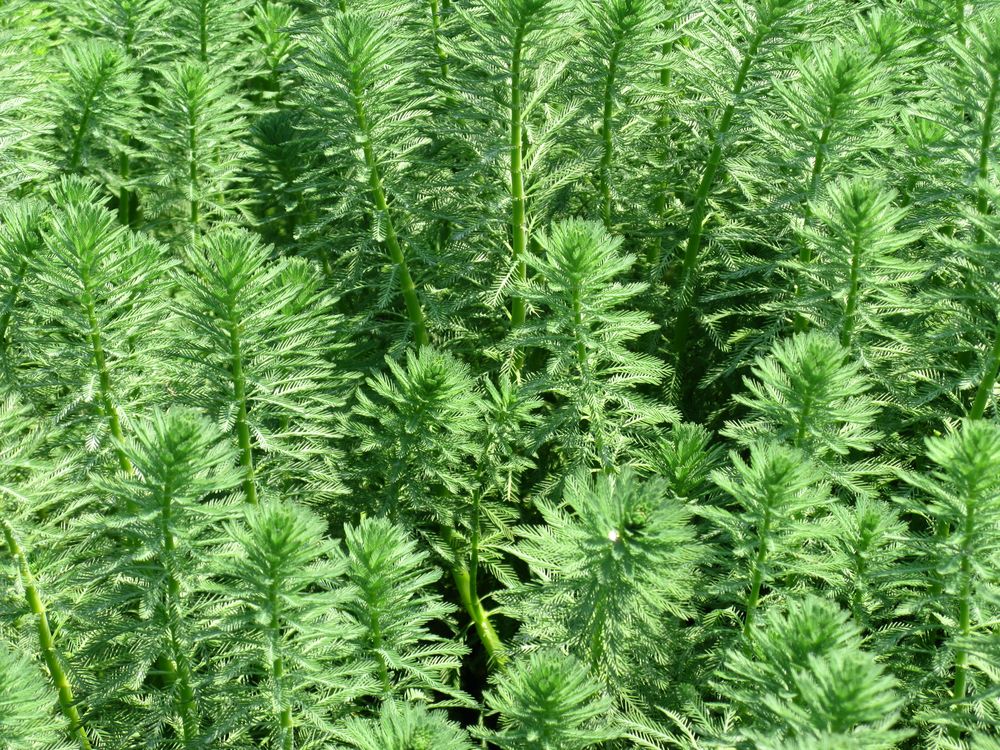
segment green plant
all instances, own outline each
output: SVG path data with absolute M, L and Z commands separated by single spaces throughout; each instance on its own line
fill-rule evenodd
M 1000 307 L 1000 7 L 996 1 L 710 0 L 3 0 L 0 24 L 0 747 L 12 750 L 574 750 L 995 750 L 1000 704 L 997 393 Z

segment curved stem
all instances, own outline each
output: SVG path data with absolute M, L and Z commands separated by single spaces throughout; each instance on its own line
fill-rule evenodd
M 982 419 L 987 405 L 1000 373 L 1000 322 L 996 328 L 994 342 L 988 358 L 983 377 L 977 389 L 976 395 L 968 416 L 974 420 Z
M 48 619 L 47 612 L 25 555 L 9 522 L 5 520 L 0 520 L 6 544 L 18 567 L 19 576 L 28 607 L 36 619 L 38 638 L 44 660 L 50 676 L 57 690 L 60 710 L 69 722 L 69 730 L 83 750 L 92 750 L 92 748 L 75 701 L 71 685 L 60 660 Z
M 461 603 L 471 619 L 491 664 L 502 668 L 507 660 L 505 649 L 501 640 L 490 621 L 489 615 L 478 596 L 477 583 L 473 582 L 470 570 L 466 566 L 458 540 L 453 530 L 445 526 L 441 526 L 440 530 L 443 537 L 452 549 L 453 559 L 450 567 Z M 475 559 L 478 567 L 478 550 L 475 551 Z
M 418 347 L 427 345 L 429 340 L 424 313 L 401 245 L 396 232 L 392 215 L 388 205 L 377 159 L 371 143 L 371 133 L 362 98 L 363 93 L 360 81 L 354 80 L 352 89 L 357 124 L 363 137 L 363 152 L 369 178 L 369 185 L 376 211 L 381 215 L 385 226 L 385 241 L 392 261 L 400 275 L 402 293 L 409 320 L 414 329 L 414 339 Z

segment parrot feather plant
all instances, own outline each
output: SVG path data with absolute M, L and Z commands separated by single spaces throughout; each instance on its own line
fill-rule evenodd
M 1000 425 L 1000 2 L 980 0 L 0 0 L 0 750 L 1000 750 Z

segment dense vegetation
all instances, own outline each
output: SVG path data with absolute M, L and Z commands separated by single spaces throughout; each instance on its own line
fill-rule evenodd
M 0 0 L 0 750 L 415 750 L 645 748 L 760 750 L 999 750 L 1000 728 L 1000 11 L 979 0 Z

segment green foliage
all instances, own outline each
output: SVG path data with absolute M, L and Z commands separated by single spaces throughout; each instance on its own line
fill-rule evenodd
M 655 691 L 665 679 L 672 658 L 670 630 L 677 619 L 691 615 L 692 583 L 702 554 L 689 521 L 693 511 L 668 493 L 666 482 L 656 479 L 641 481 L 627 469 L 618 476 L 601 475 L 594 483 L 575 476 L 566 485 L 564 507 L 540 506 L 544 526 L 521 529 L 517 552 L 541 582 L 514 593 L 517 614 L 524 623 L 522 633 L 529 643 L 564 644 L 606 682 L 609 689 L 629 700 L 654 700 Z M 645 662 L 642 673 L 636 674 L 633 663 L 641 657 Z
M 720 691 L 732 702 L 742 720 L 737 732 L 750 743 L 773 743 L 780 738 L 793 741 L 780 747 L 846 747 L 879 749 L 895 747 L 907 733 L 893 729 L 902 702 L 895 693 L 896 683 L 862 646 L 860 631 L 841 609 L 812 597 L 788 603 L 787 612 L 771 611 L 752 636 L 747 650 L 731 652 L 720 674 Z
M 770 591 L 779 594 L 792 587 L 797 578 L 823 577 L 825 568 L 823 542 L 830 537 L 830 529 L 815 518 L 829 501 L 828 488 L 821 484 L 821 475 L 801 452 L 778 444 L 761 443 L 753 446 L 749 464 L 736 453 L 731 455 L 732 472 L 713 472 L 713 481 L 734 500 L 732 508 L 704 507 L 698 511 L 719 527 L 729 537 L 726 546 L 734 560 L 730 561 L 732 581 L 729 587 L 738 598 L 744 612 L 743 633 L 751 634 L 758 607 Z
M 235 94 L 225 72 L 191 60 L 163 68 L 161 81 L 156 84 L 155 128 L 148 133 L 153 163 L 150 170 L 154 180 L 148 191 L 151 214 L 164 223 L 169 237 L 179 235 L 187 242 L 196 241 L 209 221 L 227 219 L 239 210 L 242 198 L 238 183 L 239 173 L 246 155 L 246 147 L 237 136 L 245 126 L 241 115 L 245 105 Z
M 448 720 L 442 712 L 429 711 L 421 705 L 403 704 L 390 700 L 384 703 L 377 720 L 352 719 L 337 733 L 338 739 L 354 750 L 471 750 L 471 746 L 465 734 L 458 725 Z
M 931 583 L 923 615 L 931 626 L 945 627 L 950 634 L 941 645 L 947 656 L 953 678 L 949 690 L 940 684 L 934 692 L 943 709 L 956 715 L 942 719 L 946 723 L 975 725 L 976 719 L 995 720 L 996 705 L 989 686 L 996 683 L 994 631 L 990 623 L 1000 585 L 997 566 L 998 544 L 997 529 L 1000 525 L 1000 430 L 995 424 L 967 420 L 960 429 L 946 436 L 927 439 L 927 456 L 934 467 L 928 476 L 907 472 L 902 476 L 919 494 L 903 503 L 904 510 L 927 518 L 933 531 L 916 546 L 922 566 Z
M 431 588 L 440 574 L 427 566 L 427 554 L 418 549 L 414 540 L 399 526 L 383 519 L 367 519 L 354 527 L 344 527 L 347 560 L 345 612 L 352 616 L 363 631 L 360 637 L 361 651 L 379 677 L 383 696 L 414 691 L 436 691 L 460 702 L 468 700 L 460 691 L 445 681 L 459 668 L 465 650 L 462 645 L 433 632 L 431 624 L 444 622 L 452 610 Z
M 594 747 L 616 737 L 620 733 L 607 722 L 612 704 L 581 663 L 574 658 L 562 655 L 554 651 L 543 651 L 517 661 L 486 696 L 487 706 L 500 714 L 502 729 L 496 733 L 483 733 L 493 745 L 504 750 L 527 750 L 532 747 L 541 750 L 583 750 Z
M 21 750 L 574 750 L 993 750 L 999 722 L 1000 436 L 994 413 L 1000 370 L 1000 2 L 830 0 L 0 0 L 0 747 Z
M 4 750 L 49 750 L 56 747 L 61 729 L 53 718 L 51 696 L 44 686 L 40 672 L 28 659 L 12 650 L 8 644 L 0 642 L 0 714 L 0 747 Z
M 253 234 L 241 229 L 217 229 L 204 237 L 199 250 L 186 257 L 190 273 L 181 273 L 176 281 L 182 292 L 176 312 L 182 321 L 177 336 L 177 386 L 182 394 L 190 394 L 194 403 L 211 411 L 239 446 L 245 493 L 252 503 L 263 489 L 291 496 L 307 495 L 310 501 L 328 500 L 342 491 L 335 466 L 338 455 L 329 451 L 335 409 L 344 403 L 333 384 L 346 379 L 333 372 L 327 356 L 337 348 L 338 317 L 332 312 L 332 297 L 322 288 L 319 273 L 304 259 L 271 259 L 272 251 Z
M 639 386 L 660 384 L 667 371 L 660 359 L 630 350 L 628 345 L 657 326 L 639 311 L 620 309 L 645 288 L 640 284 L 618 282 L 633 265 L 635 257 L 619 253 L 620 240 L 610 237 L 598 223 L 571 220 L 553 225 L 549 235 L 539 239 L 543 253 L 529 255 L 526 261 L 534 277 L 521 288 L 521 298 L 540 315 L 512 333 L 506 345 L 511 350 L 534 349 L 547 355 L 535 388 L 556 398 L 556 406 L 543 422 L 543 439 L 556 441 L 570 470 L 578 466 L 611 466 L 642 430 L 669 419 L 674 414 L 642 396 Z
M 735 395 L 733 400 L 749 409 L 748 419 L 729 422 L 724 433 L 744 445 L 750 445 L 764 436 L 802 451 L 826 471 L 835 482 L 860 493 L 865 491 L 864 477 L 885 470 L 876 463 L 857 459 L 854 454 L 871 452 L 880 435 L 873 427 L 879 414 L 878 404 L 866 393 L 871 386 L 861 371 L 861 363 L 850 357 L 850 352 L 828 334 L 813 331 L 776 342 L 770 355 L 756 359 L 752 372 L 754 377 L 743 379 L 748 393 Z

